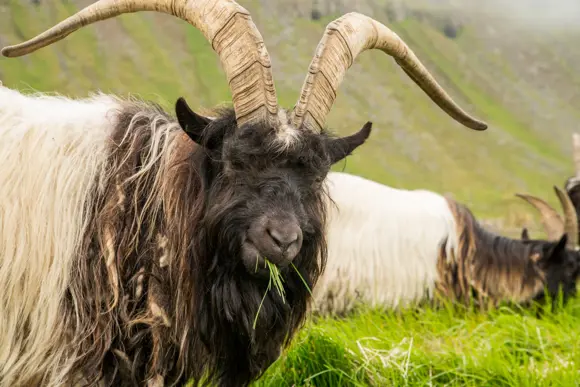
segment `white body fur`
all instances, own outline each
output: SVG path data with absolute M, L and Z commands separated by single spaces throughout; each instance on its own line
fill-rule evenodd
M 0 86 L 0 311 L 0 386 L 13 386 L 15 380 L 40 369 L 50 370 L 50 381 L 46 380 L 41 385 L 59 385 L 59 381 L 67 372 L 71 357 L 78 356 L 70 346 L 64 345 L 67 322 L 59 312 L 59 304 L 65 299 L 71 273 L 75 270 L 74 257 L 88 220 L 88 209 L 106 157 L 106 143 L 114 125 L 113 118 L 118 102 L 111 97 L 99 95 L 86 100 L 76 101 L 54 96 L 26 96 L 16 91 Z
M 441 245 L 445 240 L 448 253 L 457 246 L 455 221 L 446 201 L 441 195 L 425 190 L 404 190 L 392 188 L 361 177 L 342 173 L 331 172 L 327 179 L 329 194 L 335 204 L 329 208 L 328 231 L 328 263 L 314 290 L 315 303 L 312 308 L 318 313 L 345 313 L 358 302 L 373 306 L 392 308 L 405 305 L 432 296 L 437 278 L 437 261 Z

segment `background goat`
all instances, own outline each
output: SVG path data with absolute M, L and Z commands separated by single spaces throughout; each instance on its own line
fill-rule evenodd
M 1 50 L 6 57 L 21 56 L 56 42 L 83 26 L 122 14 L 139 11 L 158 11 L 178 16 L 201 30 L 219 56 L 232 92 L 233 108 L 216 111 L 214 121 L 193 112 L 182 98 L 175 105 L 176 119 L 153 104 L 101 95 L 75 101 L 60 97 L 28 96 L 0 87 L 1 144 L 0 205 L 0 384 L 14 386 L 85 384 L 93 385 L 99 380 L 112 385 L 183 383 L 191 378 L 229 386 L 245 385 L 265 372 L 303 320 L 310 297 L 298 274 L 312 287 L 325 266 L 326 191 L 322 183 L 332 164 L 348 155 L 370 136 L 370 122 L 352 136 L 334 139 L 323 126 L 346 70 L 362 51 L 377 48 L 394 57 L 417 84 L 452 117 L 473 129 L 484 130 L 486 125 L 470 117 L 454 104 L 400 38 L 385 26 L 365 16 L 350 13 L 329 24 L 311 64 L 297 104 L 291 113 L 278 107 L 268 52 L 247 10 L 230 0 L 149 1 L 103 0 L 93 4 L 32 40 Z M 286 287 L 286 300 L 274 292 L 267 293 L 254 330 L 252 324 L 268 282 L 264 256 L 280 268 Z
M 499 236 L 484 229 L 466 207 L 450 199 L 429 191 L 421 190 L 408 191 L 392 188 L 357 176 L 331 172 L 327 178 L 329 195 L 335 203 L 329 206 L 328 241 L 329 257 L 326 269 L 314 291 L 315 303 L 313 310 L 320 313 L 344 313 L 351 309 L 357 302 L 391 308 L 433 298 L 438 295 L 466 303 L 473 295 L 480 304 L 510 301 L 521 303 L 544 298 L 544 285 L 555 295 L 559 285 L 563 285 L 565 296 L 574 293 L 579 261 L 574 238 L 577 223 L 570 222 L 563 237 L 561 233 L 557 241 L 520 241 Z M 566 212 L 568 218 L 571 206 L 568 200 Z

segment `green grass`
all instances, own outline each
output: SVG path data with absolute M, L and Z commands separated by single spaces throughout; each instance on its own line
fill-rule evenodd
M 376 310 L 360 310 L 345 319 L 322 318 L 310 320 L 295 339 L 289 349 L 254 386 L 423 386 L 576 386 L 580 377 L 580 302 L 574 301 L 556 312 L 547 311 L 538 319 L 533 312 L 504 307 L 487 313 L 449 308 L 433 309 L 428 307 L 417 310 L 408 309 L 397 313 L 387 313 Z
M 269 272 L 269 281 L 256 313 L 253 324 L 253 328 L 255 329 L 260 312 L 264 301 L 269 291 L 273 291 L 273 288 L 276 289 L 279 295 L 284 303 L 286 302 L 285 295 L 285 290 L 283 282 L 284 280 L 278 267 L 267 259 L 264 257 L 264 263 Z M 312 297 L 312 293 L 307 283 L 293 263 L 290 264 L 292 268 L 300 278 L 303 284 Z M 256 261 L 256 272 L 258 269 L 258 258 Z
M 279 295 L 284 303 L 286 302 L 285 297 L 285 289 L 283 283 L 283 278 L 277 266 L 269 261 L 268 259 L 264 258 L 264 263 L 269 272 L 269 281 L 263 296 L 260 303 L 253 322 L 253 329 L 255 329 L 260 312 L 264 301 L 268 293 L 272 290 L 272 286 L 276 289 Z M 256 272 L 258 269 L 258 259 L 256 259 Z

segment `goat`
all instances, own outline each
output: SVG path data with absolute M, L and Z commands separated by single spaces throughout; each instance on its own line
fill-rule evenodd
M 564 287 L 565 297 L 573 293 L 579 265 L 574 234 L 578 227 L 572 221 L 559 241 L 519 241 L 503 237 L 485 230 L 466 207 L 448 197 L 424 190 L 405 190 L 392 188 L 361 177 L 332 171 L 327 178 L 329 198 L 327 237 L 328 241 L 328 259 L 327 266 L 314 291 L 313 312 L 323 314 L 343 314 L 349 311 L 359 302 L 374 307 L 395 308 L 428 301 L 436 301 L 441 297 L 464 303 L 475 301 L 483 306 L 508 301 L 522 303 L 543 298 L 546 285 L 554 295 L 559 285 Z M 566 216 L 569 217 L 570 202 L 568 202 Z
M 438 263 L 439 280 L 438 291 L 442 296 L 467 303 L 470 297 L 474 295 L 480 305 L 489 304 L 496 305 L 501 302 L 508 301 L 525 305 L 533 301 L 543 301 L 548 294 L 553 300 L 561 289 L 565 301 L 576 293 L 576 282 L 580 274 L 580 256 L 577 239 L 578 229 L 577 221 L 573 214 L 573 208 L 565 193 L 558 188 L 554 187 L 563 206 L 566 220 L 563 232 L 557 240 L 533 240 L 525 237 L 520 240 L 508 238 L 490 232 L 481 227 L 469 209 L 461 204 L 446 198 L 456 221 L 458 246 L 449 257 L 442 248 Z
M 457 121 L 474 130 L 485 130 L 488 125 L 467 115 L 448 96 L 400 38 L 381 23 L 358 13 L 345 14 L 328 25 L 307 73 L 298 102 L 291 112 L 278 107 L 269 55 L 248 11 L 231 0 L 100 0 L 29 41 L 2 49 L 4 57 L 22 56 L 59 41 L 81 27 L 126 13 L 155 10 L 179 17 L 200 30 L 219 56 L 232 93 L 233 109 L 217 109 L 211 118 L 196 114 L 183 98 L 177 99 L 174 116 L 152 103 L 100 94 L 80 100 L 42 95 L 30 96 L 0 87 L 1 172 L 0 184 L 0 386 L 60 386 L 64 384 L 148 385 L 183 384 L 187 381 L 243 386 L 258 378 L 279 355 L 304 320 L 310 296 L 300 277 L 313 289 L 326 264 L 326 192 L 323 182 L 332 164 L 350 155 L 371 133 L 371 122 L 351 136 L 335 138 L 324 125 L 346 71 L 361 52 L 376 48 L 392 56 L 433 101 Z M 271 291 L 258 308 L 269 283 L 265 257 L 279 268 L 285 285 L 286 299 Z

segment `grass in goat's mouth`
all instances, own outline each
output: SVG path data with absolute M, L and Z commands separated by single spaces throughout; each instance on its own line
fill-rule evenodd
M 255 329 L 257 322 L 258 317 L 264 301 L 268 293 L 271 289 L 273 285 L 277 290 L 284 303 L 285 303 L 285 291 L 283 283 L 283 278 L 277 266 L 271 262 L 266 258 L 264 258 L 265 267 L 267 267 L 269 271 L 269 281 L 265 292 L 263 296 L 259 305 L 258 310 L 255 317 L 253 325 L 253 329 Z M 312 293 L 308 285 L 294 264 L 290 263 L 291 266 L 295 271 L 299 277 L 312 297 Z M 258 263 L 259 259 L 257 257 L 255 270 L 257 273 L 258 267 Z

